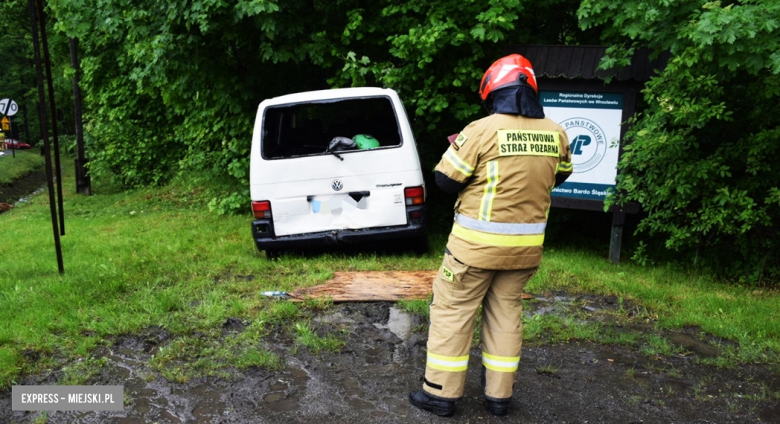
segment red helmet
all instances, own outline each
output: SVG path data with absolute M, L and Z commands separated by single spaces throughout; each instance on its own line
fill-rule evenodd
M 479 92 L 480 96 L 483 101 L 487 100 L 489 94 L 495 90 L 501 88 L 520 85 L 523 78 L 534 90 L 538 95 L 538 90 L 535 75 L 530 61 L 518 54 L 512 54 L 495 61 L 485 73 L 482 79 Z

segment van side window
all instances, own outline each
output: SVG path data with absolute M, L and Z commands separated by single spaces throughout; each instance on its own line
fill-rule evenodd
M 397 118 L 390 98 L 384 97 L 363 98 L 292 104 L 270 107 L 265 111 L 261 144 L 262 156 L 267 159 L 278 159 L 301 156 L 328 154 L 329 146 L 339 144 L 339 154 L 365 150 L 397 147 L 401 145 L 401 136 Z M 338 137 L 349 139 L 340 143 L 330 143 Z

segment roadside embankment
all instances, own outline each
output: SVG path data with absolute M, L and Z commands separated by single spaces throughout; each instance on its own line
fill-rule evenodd
M 4 203 L 12 205 L 22 198 L 32 193 L 39 188 L 45 185 L 46 181 L 44 166 L 44 159 L 37 150 L 17 150 L 14 157 L 10 151 L 6 151 L 0 158 L 0 203 Z

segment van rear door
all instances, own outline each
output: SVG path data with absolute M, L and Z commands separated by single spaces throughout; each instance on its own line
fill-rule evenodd
M 275 185 L 277 194 L 272 202 L 273 218 L 276 236 L 317 232 L 330 230 L 357 229 L 403 225 L 407 224 L 404 189 L 414 177 L 414 172 L 399 172 L 377 173 L 372 169 L 357 170 L 342 166 L 335 166 L 342 171 L 335 176 L 297 181 L 291 181 Z M 344 161 L 356 159 L 347 156 Z
M 422 185 L 419 163 L 413 141 L 405 145 L 393 100 L 387 96 L 366 97 L 300 102 L 269 106 L 263 111 L 261 144 L 262 166 L 253 171 L 252 192 L 271 202 L 275 236 L 311 233 L 333 230 L 397 226 L 407 224 L 404 191 L 405 187 Z M 367 135 L 376 140 L 372 148 L 328 151 L 331 141 L 337 137 L 352 139 L 359 135 Z

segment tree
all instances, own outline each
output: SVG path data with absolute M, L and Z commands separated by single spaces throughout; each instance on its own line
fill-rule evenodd
M 91 135 L 92 171 L 115 175 L 126 187 L 164 182 L 177 172 L 196 170 L 227 181 L 233 190 L 211 204 L 217 209 L 246 208 L 250 141 L 256 107 L 262 99 L 292 92 L 355 85 L 380 85 L 398 90 L 415 120 L 415 129 L 422 148 L 439 143 L 481 112 L 476 92 L 483 70 L 498 57 L 505 43 L 573 43 L 582 32 L 577 29 L 577 0 L 534 2 L 523 0 L 440 1 L 426 0 L 361 2 L 356 0 L 252 0 L 140 1 L 106 0 L 97 3 L 80 0 L 57 0 L 49 2 L 61 31 L 80 40 L 86 110 L 86 131 Z
M 30 140 L 34 142 L 40 138 L 36 105 L 37 99 L 37 94 L 35 90 L 35 71 L 32 60 L 31 26 L 27 8 L 27 2 L 22 0 L 11 0 L 0 4 L 0 50 L 3 56 L 3 69 L 0 73 L 0 98 L 9 98 L 17 102 L 20 107 L 29 109 L 27 115 L 33 124 L 27 123 L 33 135 Z M 18 124 L 24 119 L 24 113 L 20 112 L 13 118 Z
M 38 99 L 30 19 L 27 0 L 9 0 L 0 3 L 0 52 L 2 52 L 3 68 L 0 74 L 0 98 L 10 98 L 16 101 L 22 109 L 27 108 L 27 126 L 31 132 L 29 141 L 35 145 L 41 138 L 37 107 Z M 50 19 L 47 31 L 51 53 L 52 74 L 58 114 L 60 134 L 73 134 L 72 117 L 72 88 L 66 75 L 69 65 L 66 40 L 60 35 L 54 32 Z M 24 112 L 20 111 L 14 118 L 20 129 L 24 126 Z
M 703 256 L 717 269 L 753 282 L 780 277 L 779 247 L 780 195 L 778 188 L 780 161 L 780 5 L 778 0 L 719 2 L 668 0 L 584 0 L 578 12 L 582 28 L 604 27 L 604 39 L 618 46 L 602 64 L 608 67 L 625 63 L 632 46 L 649 46 L 658 51 L 668 50 L 673 54 L 669 65 L 646 85 L 644 92 L 647 109 L 634 119 L 621 162 L 615 202 L 639 202 L 648 215 L 640 224 L 640 231 L 664 236 L 667 248 L 691 253 L 691 260 Z

